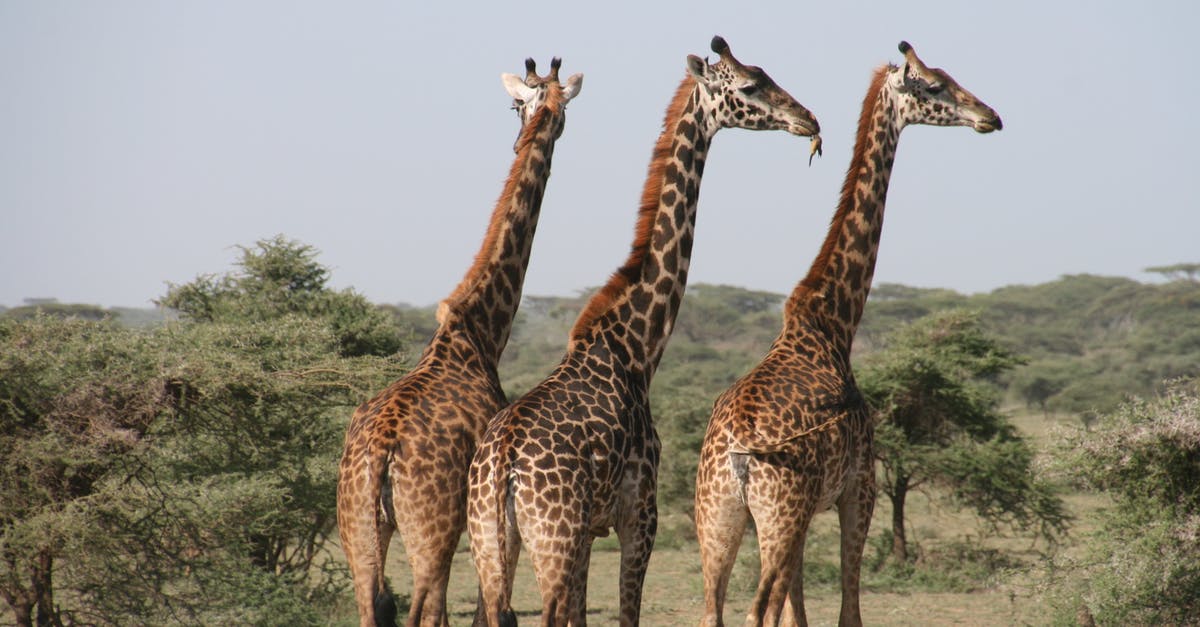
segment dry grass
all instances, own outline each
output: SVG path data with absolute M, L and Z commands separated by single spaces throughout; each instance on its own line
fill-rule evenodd
M 863 618 L 867 624 L 936 626 L 945 625 L 1045 625 L 1047 618 L 1032 590 L 1038 574 L 1032 570 L 1006 573 L 979 590 L 961 593 L 941 592 L 900 593 L 871 591 L 867 573 L 863 573 L 868 585 L 861 598 Z M 703 590 L 698 552 L 694 543 L 684 541 L 679 548 L 657 548 L 650 562 L 643 593 L 642 618 L 643 625 L 697 625 L 704 611 Z M 1006 550 L 1035 568 L 1038 547 L 1027 537 L 1001 537 L 990 533 L 969 514 L 944 507 L 928 494 L 914 493 L 909 499 L 910 540 L 919 544 L 919 553 L 936 552 L 940 547 L 970 538 L 980 546 Z M 595 624 L 615 624 L 618 613 L 617 577 L 620 557 L 613 537 L 597 540 L 592 556 L 588 592 L 589 619 Z M 464 539 L 456 556 L 448 596 L 451 625 L 470 624 L 475 609 L 477 586 L 474 568 Z M 743 545 L 731 582 L 724 620 L 738 625 L 749 607 L 757 580 L 755 544 L 751 535 Z M 840 591 L 835 583 L 810 583 L 806 588 L 806 609 L 811 626 L 836 625 L 840 605 Z M 833 513 L 823 513 L 812 523 L 805 558 L 837 567 L 837 520 Z M 518 569 L 512 604 L 522 624 L 537 622 L 541 605 L 532 569 L 524 555 Z M 1069 419 L 1015 411 L 1012 422 L 1038 446 L 1050 440 L 1056 427 L 1069 423 Z M 1077 517 L 1075 529 L 1090 526 L 1090 514 L 1105 504 L 1102 498 L 1090 495 L 1067 495 L 1068 507 Z M 411 576 L 401 546 L 394 546 L 387 570 L 395 589 L 402 593 L 410 586 Z M 884 497 L 877 504 L 872 527 L 873 534 L 890 527 L 890 507 Z M 351 625 L 355 610 L 347 597 L 345 622 Z M 687 521 L 671 520 L 659 528 L 687 527 Z
M 1006 625 L 1039 623 L 1039 611 L 1026 594 L 1005 586 L 993 590 L 969 593 L 922 593 L 906 594 L 865 592 L 861 598 L 864 622 L 869 624 L 934 626 L 943 625 Z M 699 573 L 699 557 L 693 547 L 655 551 L 647 574 L 642 607 L 642 624 L 650 626 L 698 624 L 704 610 L 703 591 Z M 588 591 L 590 621 L 599 624 L 615 624 L 618 615 L 617 580 L 620 553 L 605 550 L 593 552 Z M 469 624 L 473 616 L 476 597 L 475 577 L 469 553 L 461 550 L 456 556 L 448 600 L 452 625 Z M 529 624 L 537 621 L 541 606 L 528 560 L 521 560 L 512 603 L 520 622 Z M 841 595 L 834 587 L 821 585 L 806 591 L 806 607 L 811 626 L 836 625 Z M 753 592 L 752 587 L 734 585 L 731 590 L 724 618 L 731 624 L 739 624 L 749 605 Z M 410 575 L 406 564 L 393 564 L 387 569 L 398 589 L 403 589 Z

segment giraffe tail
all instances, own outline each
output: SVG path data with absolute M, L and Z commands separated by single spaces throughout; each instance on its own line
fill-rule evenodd
M 386 547 L 383 546 L 381 526 L 386 525 L 395 525 L 395 513 L 393 508 L 392 487 L 389 477 L 389 469 L 392 453 L 381 456 L 380 469 L 375 478 L 379 486 L 379 498 L 375 500 L 375 563 L 378 570 L 377 579 L 378 583 L 374 601 L 375 627 L 396 627 L 399 613 L 396 599 L 389 582 L 383 574 L 384 564 L 383 555 Z
M 394 627 L 397 625 L 398 613 L 398 609 L 395 597 L 388 584 L 386 582 L 383 587 L 378 591 L 374 600 L 374 605 L 375 621 L 376 627 Z
M 516 615 L 511 608 L 511 592 L 508 574 L 512 566 L 508 562 L 508 548 L 507 544 L 508 530 L 508 505 L 510 501 L 511 487 L 510 473 L 511 465 L 511 431 L 500 442 L 496 457 L 496 466 L 493 476 L 496 510 L 498 560 L 503 581 L 503 592 L 500 600 L 499 617 L 500 627 L 517 627 Z

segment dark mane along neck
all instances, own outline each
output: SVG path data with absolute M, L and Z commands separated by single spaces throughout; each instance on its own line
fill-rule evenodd
M 651 244 L 655 218 L 662 202 L 661 198 L 668 163 L 673 159 L 672 148 L 677 128 L 697 84 L 690 75 L 681 81 L 665 113 L 663 127 L 654 147 L 642 193 L 631 251 L 625 262 L 590 300 L 579 316 L 571 332 L 571 339 L 580 339 L 592 324 L 619 302 L 630 286 L 641 281 L 644 262 Z
M 875 127 L 873 116 L 881 95 L 890 66 L 885 65 L 875 71 L 862 104 L 853 152 L 841 192 L 838 205 L 822 245 L 807 274 L 796 286 L 785 307 L 785 318 L 800 314 L 807 300 L 814 297 L 827 299 L 828 282 L 841 279 L 844 268 L 832 268 L 835 253 L 845 246 L 847 220 L 853 212 L 861 209 L 857 189 L 864 173 L 875 168 L 875 164 L 868 163 L 868 149 L 872 141 L 871 134 Z
M 551 151 L 555 140 L 553 126 L 559 123 L 563 106 L 561 90 L 551 88 L 546 95 L 546 101 L 525 126 L 518 140 L 517 151 L 501 193 L 494 207 L 486 233 L 471 266 L 453 292 L 439 305 L 438 320 L 442 324 L 450 314 L 473 320 L 472 327 L 491 337 L 480 337 L 480 341 L 491 344 L 498 357 L 506 342 L 520 298 L 533 234 L 536 226 L 545 184 L 549 174 Z

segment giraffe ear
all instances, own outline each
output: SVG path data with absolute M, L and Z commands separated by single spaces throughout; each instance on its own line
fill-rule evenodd
M 516 100 L 524 102 L 533 98 L 536 94 L 536 90 L 527 86 L 521 78 L 511 73 L 502 73 L 501 78 L 505 88 L 509 95 Z
M 705 81 L 707 72 L 707 64 L 705 60 L 695 55 L 688 55 L 687 60 L 687 68 L 690 74 L 698 80 L 702 82 Z
M 563 90 L 563 95 L 564 99 L 569 101 L 578 95 L 582 88 L 583 78 L 583 73 L 577 73 L 570 76 L 567 80 Z

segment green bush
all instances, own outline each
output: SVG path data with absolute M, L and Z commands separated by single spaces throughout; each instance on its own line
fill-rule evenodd
M 1191 624 L 1200 614 L 1200 388 L 1194 383 L 1174 383 L 1163 396 L 1152 400 L 1133 400 L 1099 421 L 1091 430 L 1073 432 L 1061 441 L 1057 467 L 1064 477 L 1081 487 L 1104 491 L 1112 496 L 1116 505 L 1104 514 L 1100 527 L 1080 540 L 1088 549 L 1081 558 L 1060 557 L 1055 563 L 1045 585 L 1048 600 L 1056 609 L 1059 622 L 1067 622 L 1084 606 L 1099 624 Z

